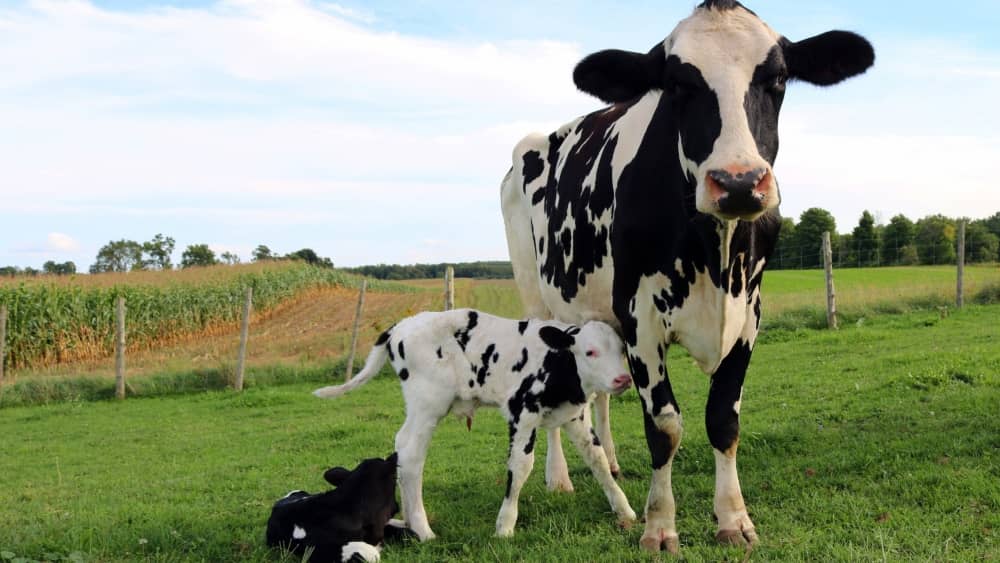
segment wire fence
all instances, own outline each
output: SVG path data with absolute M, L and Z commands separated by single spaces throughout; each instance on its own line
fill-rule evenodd
M 937 244 L 924 244 L 886 245 L 864 240 L 846 242 L 833 240 L 833 267 L 838 268 L 866 268 L 871 267 L 954 264 L 957 259 L 956 243 L 947 240 Z M 792 269 L 818 269 L 823 267 L 822 244 L 818 241 L 814 244 L 779 244 L 773 255 L 769 266 L 769 270 Z M 966 248 L 965 263 L 996 263 L 1000 259 L 995 248 Z

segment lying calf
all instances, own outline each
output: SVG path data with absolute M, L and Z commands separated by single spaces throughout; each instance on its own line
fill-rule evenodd
M 510 426 L 507 491 L 497 519 L 497 535 L 510 536 L 516 523 L 518 495 L 532 467 L 536 428 L 564 426 L 604 491 L 622 526 L 631 524 L 636 516 L 611 474 L 605 453 L 590 423 L 589 399 L 596 390 L 619 394 L 631 385 L 631 377 L 625 373 L 622 341 L 610 326 L 594 321 L 579 327 L 551 321 L 514 321 L 470 310 L 456 310 L 442 313 L 424 312 L 403 320 L 380 336 L 363 369 L 346 384 L 315 390 L 318 397 L 336 397 L 360 386 L 376 375 L 388 357 L 399 377 L 406 405 L 406 420 L 396 437 L 403 508 L 407 525 L 422 540 L 433 538 L 422 501 L 422 472 L 430 438 L 440 419 L 450 411 L 470 418 L 479 405 L 499 406 Z
M 285 548 L 299 555 L 311 552 L 309 561 L 313 563 L 359 561 L 373 562 L 379 560 L 382 538 L 406 534 L 401 522 L 389 519 L 400 510 L 395 498 L 397 457 L 395 453 L 384 460 L 376 458 L 363 461 L 352 471 L 337 466 L 324 473 L 324 478 L 337 488 L 328 492 L 311 495 L 303 491 L 292 491 L 274 504 L 267 526 L 266 538 L 268 546 Z

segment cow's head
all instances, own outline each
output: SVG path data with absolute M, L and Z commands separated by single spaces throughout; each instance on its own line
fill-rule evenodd
M 797 42 L 786 40 L 736 0 L 706 0 L 661 43 L 645 54 L 615 50 L 600 51 L 583 59 L 574 70 L 574 81 L 580 89 L 610 103 L 624 102 L 653 91 L 662 93 L 669 106 L 669 115 L 678 132 L 676 151 L 690 183 L 695 185 L 696 210 L 724 219 L 754 219 L 780 203 L 780 194 L 772 168 L 778 149 L 777 121 L 787 81 L 799 80 L 826 87 L 863 72 L 874 63 L 874 50 L 865 38 L 847 31 L 831 31 Z
M 582 327 L 574 327 L 564 330 L 549 326 L 541 328 L 539 334 L 543 341 L 553 350 L 567 350 L 573 354 L 577 371 L 582 385 L 588 392 L 596 391 L 619 394 L 631 387 L 632 380 L 625 368 L 624 345 L 621 339 L 611 326 L 598 320 L 585 323 Z

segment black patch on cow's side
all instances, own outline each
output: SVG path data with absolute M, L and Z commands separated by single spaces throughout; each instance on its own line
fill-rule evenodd
M 478 314 L 475 310 L 468 313 L 468 322 L 466 327 L 456 332 L 454 336 L 461 349 L 464 351 L 470 339 L 470 332 L 474 329 L 478 322 Z
M 592 440 L 592 445 L 595 446 L 599 447 L 601 446 L 601 442 L 595 431 L 593 427 L 591 427 L 590 432 Z
M 739 436 L 739 417 L 732 407 L 739 400 L 746 371 L 752 351 L 748 343 L 740 340 L 733 347 L 713 375 L 705 414 L 706 428 L 710 442 L 715 449 L 724 452 L 730 448 Z
M 530 322 L 529 320 L 522 320 L 518 322 L 518 330 L 519 334 L 523 335 L 528 327 L 528 326 Z
M 538 255 L 540 255 L 544 254 L 545 244 L 545 237 L 543 236 L 538 238 Z
M 439 347 L 436 352 L 437 356 L 439 359 L 443 359 L 442 347 Z
M 399 377 L 402 381 L 406 381 L 408 379 L 409 375 L 408 369 L 404 368 L 399 371 L 398 375 Z
M 513 477 L 512 473 L 509 469 L 507 472 L 507 481 L 505 494 L 505 498 L 509 498 L 512 486 Z
M 398 345 L 398 351 L 400 358 L 405 360 L 405 357 L 404 342 L 401 340 Z
M 544 169 L 544 163 L 539 152 L 534 150 L 531 150 L 524 153 L 522 157 L 523 167 L 523 178 L 524 186 L 526 186 L 539 177 L 542 173 Z
M 567 349 L 575 343 L 575 338 L 567 332 L 551 326 L 544 326 L 539 329 L 539 336 L 545 344 L 551 348 L 556 350 Z
M 491 343 L 484 351 L 481 357 L 481 365 L 477 372 L 477 381 L 480 386 L 484 385 L 486 379 L 489 374 L 489 365 L 494 354 L 495 344 Z
M 528 353 L 527 348 L 522 348 L 522 354 L 521 359 L 515 364 L 511 368 L 512 372 L 520 372 L 524 368 L 528 361 Z
M 536 439 L 536 429 L 532 429 L 531 433 L 523 451 L 525 455 L 530 455 L 533 451 Z
M 395 356 L 391 342 L 387 342 L 386 347 L 388 354 L 390 362 L 394 362 L 395 360 Z
M 545 197 L 545 187 L 536 190 L 532 195 L 532 206 L 536 205 L 543 201 Z
M 475 385 L 475 381 L 472 379 L 471 378 L 468 382 L 468 386 L 472 389 Z

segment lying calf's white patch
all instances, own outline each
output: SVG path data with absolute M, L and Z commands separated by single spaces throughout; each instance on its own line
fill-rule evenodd
M 365 562 L 376 562 L 380 560 L 380 552 L 378 547 L 362 542 L 348 542 L 342 549 L 342 562 L 346 563 L 350 561 L 355 555 L 359 555 Z
M 293 529 L 292 537 L 299 540 L 304 539 L 307 535 L 304 529 L 296 525 Z
M 292 491 L 291 491 L 283 497 L 282 496 L 282 500 L 285 499 L 286 499 L 297 493 L 301 493 L 305 491 L 298 490 L 294 490 Z

